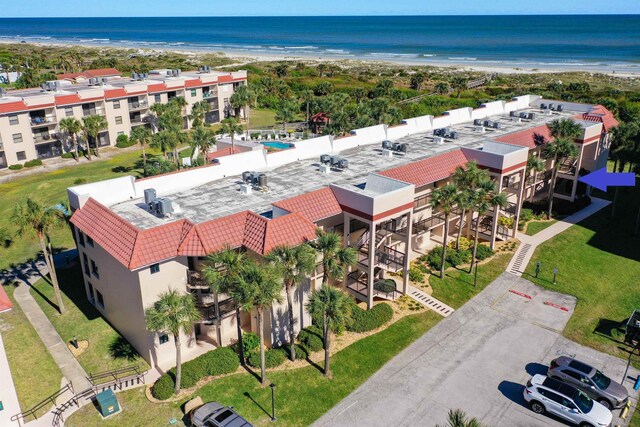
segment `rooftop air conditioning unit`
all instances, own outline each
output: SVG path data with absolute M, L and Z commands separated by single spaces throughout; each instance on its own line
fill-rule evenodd
M 393 146 L 394 151 L 396 151 L 400 153 L 404 153 L 406 154 L 408 147 L 408 145 L 404 143 L 394 143 Z
M 547 104 L 543 103 L 539 105 L 541 106 L 539 107 L 543 110 L 549 109 L 548 108 Z
M 517 117 L 517 112 L 515 111 L 511 111 L 510 113 L 510 117 Z
M 549 109 L 552 110 L 556 109 L 555 108 L 555 104 L 554 103 L 550 103 L 549 105 Z
M 388 150 L 392 150 L 394 145 L 391 141 L 387 140 L 383 140 L 385 141 L 382 141 L 382 148 Z
M 6 93 L 7 93 L 5 88 L 0 88 L 0 98 L 5 97 Z
M 133 72 L 132 75 L 132 80 L 138 80 L 139 78 L 139 77 L 138 73 Z
M 498 122 L 494 122 L 493 125 L 494 128 L 496 129 L 500 129 L 502 128 L 502 124 Z
M 527 119 L 528 115 L 526 112 L 521 112 L 519 115 L 520 118 L 523 119 Z
M 483 124 L 481 119 L 475 119 L 474 122 L 474 126 L 482 126 L 482 124 Z
M 324 154 L 320 156 L 320 163 L 323 164 L 331 164 L 331 156 L 327 154 Z
M 171 215 L 173 211 L 172 203 L 170 199 L 163 198 L 159 198 L 154 201 L 155 210 L 158 215 L 164 217 Z
M 534 120 L 536 118 L 536 114 L 534 113 L 528 113 L 527 118 L 527 119 L 532 120 Z
M 563 105 L 561 104 L 559 104 L 556 109 L 556 111 L 560 112 L 563 111 Z
M 153 204 L 157 198 L 156 191 L 155 189 L 145 189 L 144 192 L 144 196 L 145 204 L 148 206 L 149 210 L 153 210 Z

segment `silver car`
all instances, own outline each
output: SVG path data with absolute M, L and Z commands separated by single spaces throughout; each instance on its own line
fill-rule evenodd
M 597 401 L 609 409 L 623 407 L 627 402 L 629 397 L 627 389 L 619 383 L 615 382 L 598 370 L 580 361 L 564 356 L 551 361 L 547 375 L 567 383 L 583 391 L 593 399 Z
M 232 407 L 227 407 L 215 402 L 209 402 L 199 407 L 191 412 L 191 425 L 195 427 L 254 427 L 250 423 L 234 411 Z
M 528 382 L 522 396 L 528 403 L 533 412 L 540 414 L 549 413 L 582 427 L 610 427 L 613 417 L 611 411 L 593 400 L 580 390 L 556 379 L 537 374 Z

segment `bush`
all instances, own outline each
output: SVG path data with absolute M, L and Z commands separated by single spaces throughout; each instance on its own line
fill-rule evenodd
M 23 165 L 21 164 L 13 164 L 15 165 L 10 165 L 8 168 L 11 170 L 19 170 L 23 168 Z
M 352 320 L 347 326 L 347 330 L 360 333 L 373 330 L 381 326 L 390 321 L 393 316 L 393 308 L 388 304 L 382 303 L 376 305 L 368 311 L 354 305 L 352 312 Z
M 167 374 L 164 374 L 156 381 L 152 387 L 151 392 L 154 397 L 159 400 L 165 400 L 170 398 L 174 393 L 175 382 L 174 377 Z
M 136 144 L 135 140 L 130 140 L 128 136 L 124 134 L 122 134 L 117 137 L 116 142 L 116 147 L 119 148 L 127 148 L 132 146 Z
M 286 352 L 282 349 L 267 349 L 265 352 L 265 368 L 273 368 L 281 365 L 286 359 Z M 260 353 L 259 351 L 251 354 L 251 355 L 248 359 L 248 364 L 255 368 L 260 368 L 261 364 Z
M 425 278 L 425 274 L 419 269 L 415 267 L 411 267 L 409 270 L 409 280 L 415 282 L 424 282 Z
M 175 171 L 177 168 L 175 162 L 162 159 L 160 159 L 153 162 L 147 163 L 147 172 L 146 176 L 153 176 L 171 172 Z
M 303 346 L 296 344 L 294 344 L 294 350 L 296 358 L 297 359 L 307 359 L 308 355 L 307 351 L 306 350 Z M 285 353 L 287 358 L 291 358 L 290 350 L 290 346 L 288 344 L 281 348 Z
M 323 336 L 322 332 L 319 327 L 314 326 L 310 326 L 305 328 L 300 331 L 297 338 L 302 347 L 309 353 L 317 352 L 318 351 L 323 350 L 324 346 Z
M 448 249 L 446 256 L 446 264 L 455 267 L 462 264 L 469 263 L 471 260 L 472 253 L 468 250 L 461 250 L 457 251 L 454 249 Z
M 75 154 L 72 152 L 66 152 L 61 155 L 61 158 L 68 159 L 75 159 Z
M 490 257 L 494 254 L 493 250 L 488 246 L 486 245 L 480 244 L 477 246 L 476 255 L 476 259 L 481 261 Z
M 236 353 L 230 347 L 222 347 L 206 353 L 188 362 L 182 363 L 182 369 L 181 388 L 188 388 L 192 387 L 203 378 L 207 376 L 213 376 L 235 372 L 239 366 L 239 359 Z M 172 368 L 169 372 L 161 376 L 152 387 L 152 394 L 156 399 L 165 400 L 172 396 L 175 386 L 175 382 L 176 368 Z
M 260 343 L 260 339 L 258 335 L 254 333 L 250 332 L 246 332 L 242 334 L 243 340 L 242 339 L 243 349 L 243 353 L 246 359 L 251 354 L 259 350 Z
M 78 178 L 74 181 L 74 185 L 79 185 L 83 184 L 87 182 L 87 179 L 85 178 Z
M 24 167 L 30 168 L 31 167 L 41 166 L 43 163 L 41 159 L 35 159 L 25 162 Z
M 513 226 L 514 222 L 514 218 L 504 216 L 500 216 L 498 219 L 498 224 L 499 224 L 505 227 L 510 228 Z
M 534 219 L 535 217 L 534 213 L 532 209 L 524 208 L 525 209 L 521 209 L 520 216 L 520 221 L 525 222 L 527 222 Z
M 459 249 L 462 250 L 467 250 L 472 248 L 473 246 L 473 240 L 468 239 L 465 237 L 461 237 L 460 240 Z M 456 241 L 455 239 L 450 243 L 448 244 L 448 248 L 455 249 L 456 247 Z
M 443 249 L 442 246 L 437 246 L 428 253 L 426 262 L 431 268 L 435 270 L 439 270 L 441 266 L 441 262 L 442 254 Z

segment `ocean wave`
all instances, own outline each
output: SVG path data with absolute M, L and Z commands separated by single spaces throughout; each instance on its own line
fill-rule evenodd
M 340 54 L 346 54 L 350 53 L 350 51 L 342 49 L 326 49 L 323 51 L 327 53 Z
M 315 50 L 319 49 L 318 47 L 314 46 L 285 46 L 285 49 L 296 50 Z
M 479 58 L 471 57 L 449 57 L 446 59 L 454 61 L 477 61 L 478 59 Z

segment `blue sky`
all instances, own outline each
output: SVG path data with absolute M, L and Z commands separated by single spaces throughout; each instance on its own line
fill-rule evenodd
M 51 0 L 33 0 L 11 1 L 5 0 L 0 11 L 0 17 L 73 16 L 252 16 L 355 15 L 409 15 L 518 14 L 640 14 L 640 0 L 534 0 L 392 0 L 317 0 L 313 1 L 293 0 L 242 0 L 236 1 L 218 0 L 65 0 L 52 2 Z

